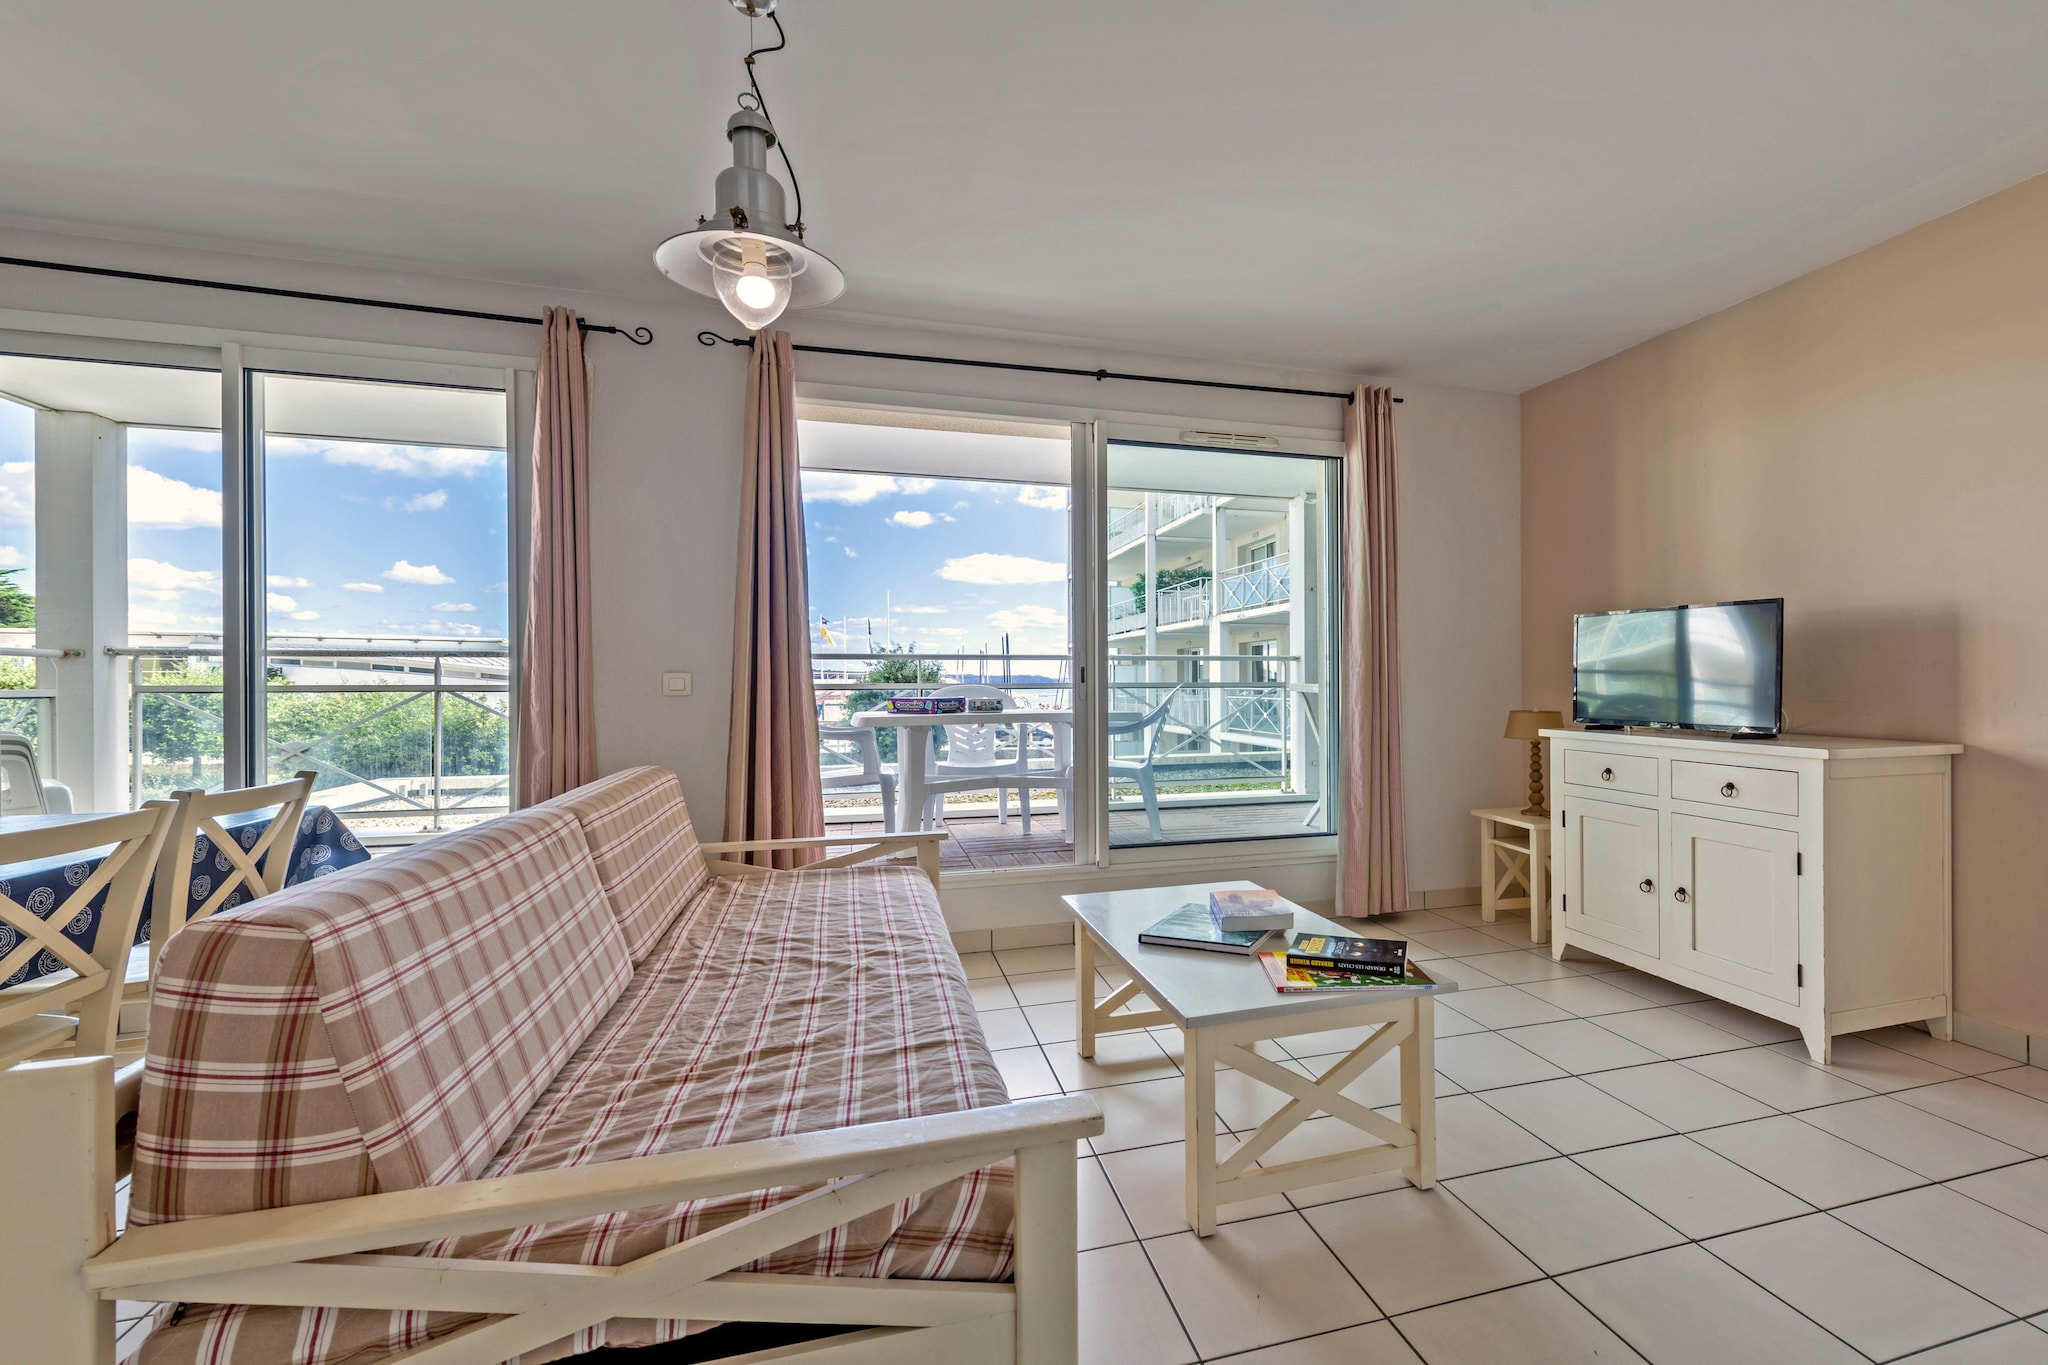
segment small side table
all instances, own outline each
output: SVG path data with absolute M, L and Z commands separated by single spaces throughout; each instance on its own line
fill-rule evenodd
M 1493 923 L 1501 909 L 1528 909 L 1531 942 L 1542 944 L 1549 939 L 1550 895 L 1550 816 L 1528 816 L 1517 808 L 1487 808 L 1472 811 L 1478 821 L 1482 920 Z

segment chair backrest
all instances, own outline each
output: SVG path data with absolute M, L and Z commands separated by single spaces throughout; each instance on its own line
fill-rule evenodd
M 46 801 L 32 742 L 18 732 L 0 731 L 0 774 L 4 774 L 4 790 L 0 790 L 0 815 L 43 813 L 46 809 Z
M 857 777 L 869 782 L 877 781 L 882 774 L 878 739 L 874 728 L 859 726 L 821 726 L 819 732 L 821 747 L 831 744 L 852 744 L 858 766 L 857 771 L 849 769 L 848 765 L 835 763 L 827 767 L 823 780 L 844 785 Z M 832 754 L 833 759 L 844 755 Z
M 0 834 L 0 866 L 106 851 L 95 866 L 87 868 L 84 856 L 66 872 L 77 871 L 77 879 L 65 899 L 41 914 L 0 891 L 0 982 L 8 979 L 42 955 L 48 955 L 52 972 L 0 991 L 0 1059 L 0 1066 L 21 1060 L 21 1053 L 9 1057 L 6 1040 L 10 1026 L 17 1028 L 56 1008 L 73 1008 L 78 1015 L 77 1055 L 112 1053 L 128 957 L 159 852 L 176 808 L 169 801 L 151 801 L 137 811 Z M 105 893 L 90 952 L 63 931 Z
M 1143 758 L 1138 762 L 1151 763 L 1171 705 L 1181 686 L 1175 685 L 1155 707 L 1141 716 L 1126 721 L 1111 721 L 1107 727 L 1108 735 L 1143 734 Z M 1117 760 L 1128 763 L 1134 760 Z
M 947 747 L 946 762 L 992 764 L 997 761 L 998 725 L 993 723 L 975 723 L 971 720 L 943 725 Z M 988 684 L 962 683 L 938 688 L 926 694 L 935 697 L 994 698 L 1002 701 L 1006 707 L 1015 705 L 1011 695 L 1005 689 Z
M 157 867 L 150 925 L 150 964 L 152 978 L 166 942 L 186 925 L 228 907 L 257 899 L 282 889 L 289 875 L 292 849 L 317 774 L 303 770 L 285 782 L 213 793 L 196 790 L 174 791 L 175 814 Z M 273 817 L 246 845 L 223 827 L 223 819 L 276 807 Z M 205 873 L 194 868 L 197 838 L 203 833 L 216 851 Z

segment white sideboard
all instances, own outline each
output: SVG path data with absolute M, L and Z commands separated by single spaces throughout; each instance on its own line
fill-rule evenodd
M 1827 1061 L 1831 1036 L 1923 1019 L 1937 1038 L 1949 1038 L 1952 1007 L 1951 929 L 1951 762 L 1961 745 L 1796 735 L 1754 740 L 1560 729 L 1542 732 L 1552 743 L 1553 953 L 1578 947 L 1797 1027 L 1815 1061 Z

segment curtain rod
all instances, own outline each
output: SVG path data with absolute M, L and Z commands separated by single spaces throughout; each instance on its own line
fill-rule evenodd
M 20 267 L 261 295 L 472 319 L 540 325 L 543 320 L 537 316 L 498 313 L 360 297 L 348 296 L 123 270 L 41 260 L 0 256 L 0 264 Z M 629 329 L 578 319 L 579 330 L 619 335 L 638 346 L 649 346 L 653 340 L 652 330 L 644 326 Z
M 1091 378 L 1098 381 L 1110 379 L 1218 389 L 1340 399 L 1350 404 L 1354 397 L 1353 393 L 1204 380 L 1144 374 L 971 359 L 792 343 L 792 349 L 796 351 L 968 367 Z M 707 330 L 697 333 L 697 342 L 708 347 L 722 343 L 743 348 L 753 347 L 753 337 L 732 338 Z M 1403 402 L 1399 396 L 1391 401 Z

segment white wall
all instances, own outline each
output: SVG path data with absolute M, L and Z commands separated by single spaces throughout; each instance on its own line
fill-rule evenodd
M 608 769 L 646 761 L 677 769 L 701 829 L 721 829 L 744 352 L 696 344 L 698 328 L 738 334 L 726 315 L 677 290 L 650 303 L 449 278 L 0 231 L 0 254 L 509 312 L 567 302 L 593 321 L 652 326 L 656 344 L 638 349 L 619 338 L 594 334 L 593 570 L 600 762 Z M 1465 811 L 1517 795 L 1518 748 L 1497 738 L 1504 712 L 1520 702 L 1519 416 L 1514 396 L 1399 382 L 1403 668 L 1411 884 L 1420 890 L 1468 886 L 1477 879 Z M 1336 402 L 818 356 L 799 356 L 799 388 L 822 398 L 893 390 L 906 404 L 1206 426 L 1278 426 L 1306 435 L 1333 435 L 1341 420 Z M 536 346 L 538 329 L 0 267 L 0 308 L 478 351 L 522 353 Z M 799 341 L 1172 374 L 1316 388 L 1344 389 L 1350 378 L 1180 360 L 1010 337 L 869 326 L 828 311 L 787 320 Z M 666 669 L 694 673 L 693 698 L 663 698 L 658 677 Z

